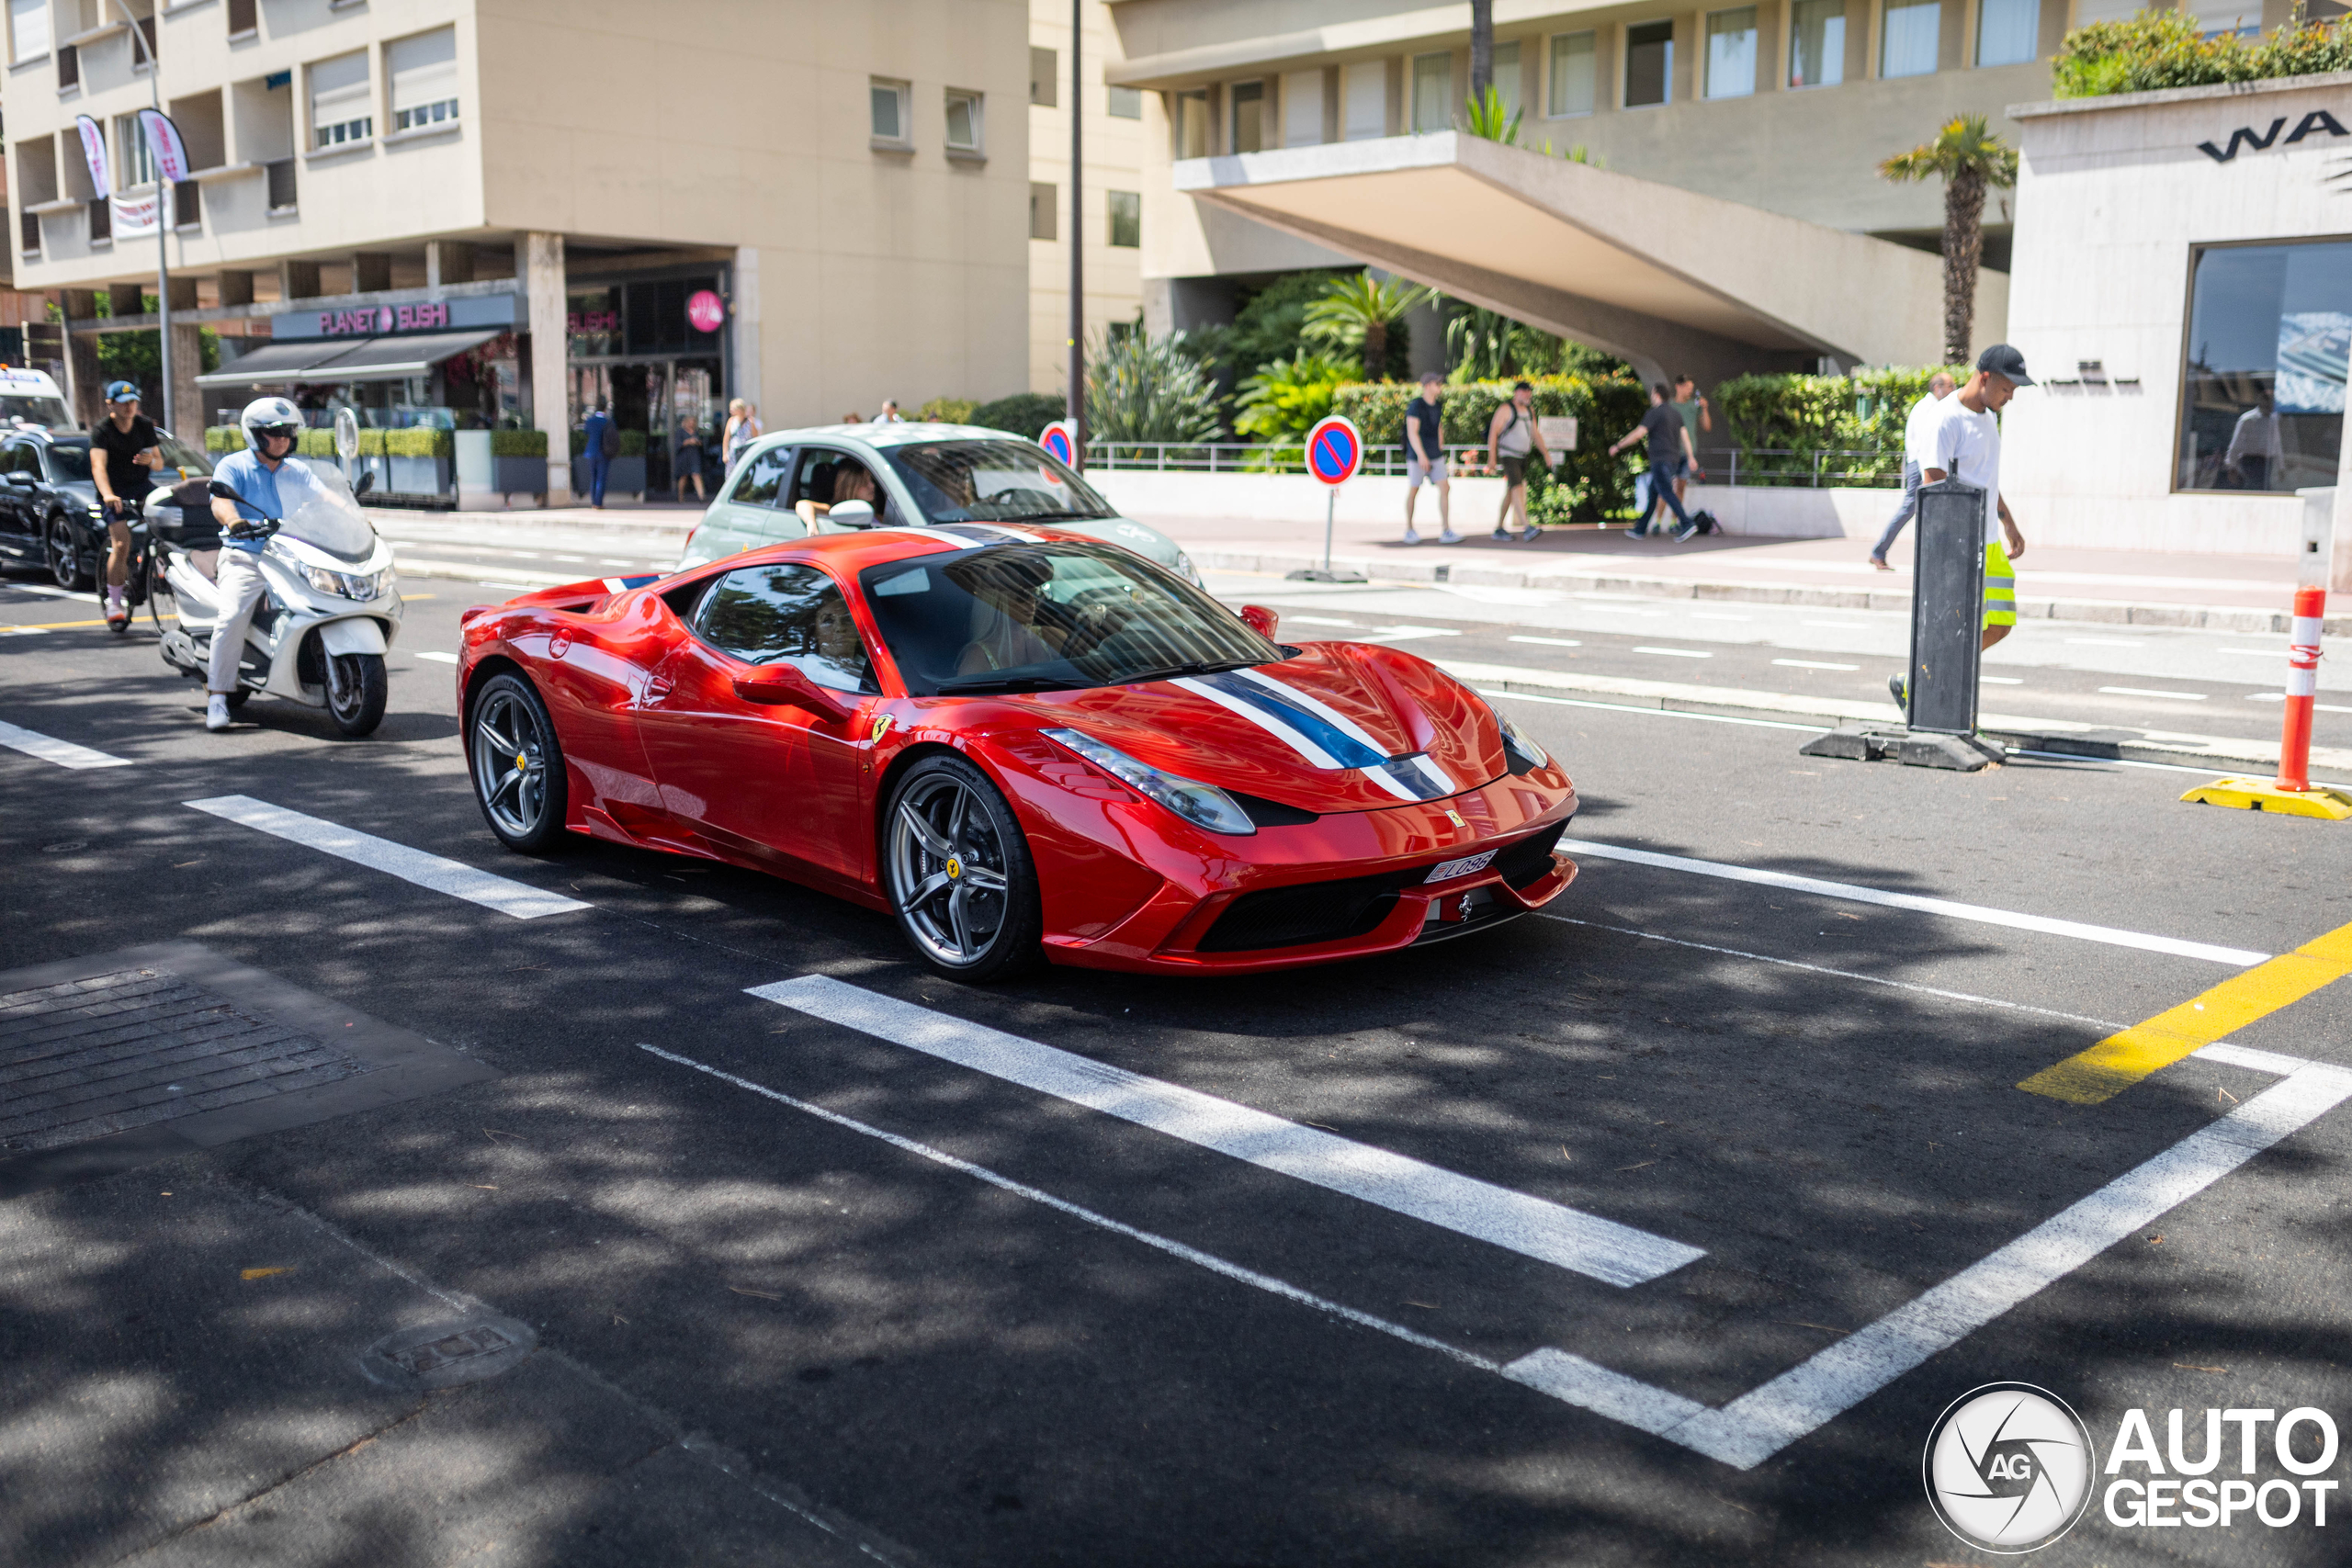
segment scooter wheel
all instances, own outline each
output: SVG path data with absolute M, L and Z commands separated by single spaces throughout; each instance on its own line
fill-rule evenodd
M 371 734 L 380 724 L 388 702 L 388 679 L 384 657 L 375 654 L 331 655 L 333 667 L 329 672 L 327 706 L 330 716 L 343 737 L 356 739 Z

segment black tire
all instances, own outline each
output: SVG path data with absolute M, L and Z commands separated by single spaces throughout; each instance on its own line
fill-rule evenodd
M 345 738 L 358 739 L 372 733 L 380 724 L 388 701 L 388 677 L 384 657 L 378 654 L 328 655 L 327 711 L 338 730 Z
M 492 676 L 469 695 L 464 729 L 465 750 L 478 804 L 491 829 L 507 849 L 525 853 L 539 853 L 564 840 L 569 780 L 560 741 L 546 705 L 529 682 L 510 671 Z
M 92 585 L 93 574 L 83 570 L 80 542 L 71 519 L 62 512 L 51 516 L 43 530 L 46 558 L 51 580 L 56 586 L 70 591 L 81 591 Z
M 911 766 L 893 790 L 879 834 L 884 885 L 900 930 L 921 964 L 943 977 L 971 984 L 989 984 L 1017 976 L 1041 963 L 1042 914 L 1035 863 L 1011 807 L 980 769 L 961 758 L 942 752 Z

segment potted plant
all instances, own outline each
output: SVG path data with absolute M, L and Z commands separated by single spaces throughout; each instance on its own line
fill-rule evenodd
M 647 457 L 647 434 L 644 431 L 625 430 L 617 433 L 618 454 L 612 459 L 607 478 L 607 493 L 628 494 L 642 498 L 648 487 Z
M 492 465 L 491 489 L 504 497 L 526 494 L 544 499 L 548 490 L 548 441 L 546 432 L 526 429 L 489 431 Z
M 365 458 L 370 434 L 379 438 L 388 472 L 381 482 L 390 493 L 440 497 L 449 489 L 454 454 L 453 432 L 431 427 L 412 427 L 387 431 L 361 433 L 361 454 Z

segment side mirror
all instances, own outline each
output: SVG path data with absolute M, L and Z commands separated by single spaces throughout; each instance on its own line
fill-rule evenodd
M 873 506 L 868 502 L 853 500 L 835 503 L 825 516 L 825 522 L 834 527 L 844 529 L 863 529 L 874 526 L 876 519 Z
M 753 674 L 735 678 L 731 683 L 737 695 L 745 702 L 764 705 L 786 705 L 798 707 L 819 716 L 836 720 L 848 717 L 853 708 L 842 696 L 818 685 L 796 666 L 778 664 L 760 667 Z
M 1272 640 L 1276 638 L 1278 617 L 1273 610 L 1263 605 L 1247 604 L 1242 607 L 1239 613 L 1241 620 L 1262 637 Z
M 354 496 L 366 495 L 372 487 L 376 476 L 372 470 L 362 472 L 354 487 Z
M 242 501 L 242 495 L 232 487 L 217 479 L 209 480 L 208 488 L 209 495 L 214 498 L 229 500 L 233 502 Z
M 30 488 L 35 482 L 33 476 L 20 471 L 9 470 L 3 476 L 8 483 L 22 488 Z

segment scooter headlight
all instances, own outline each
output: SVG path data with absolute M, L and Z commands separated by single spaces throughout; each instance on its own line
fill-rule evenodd
M 306 578 L 312 587 L 322 592 L 356 600 L 368 600 L 378 597 L 384 590 L 390 576 L 390 569 L 372 574 L 346 573 L 305 563 L 303 570 Z

